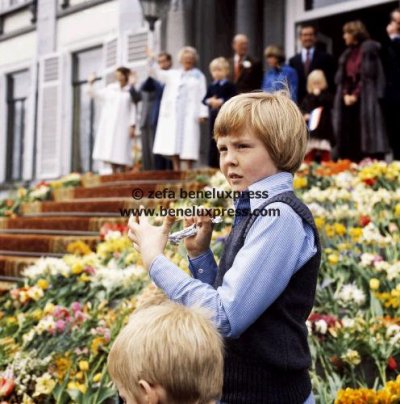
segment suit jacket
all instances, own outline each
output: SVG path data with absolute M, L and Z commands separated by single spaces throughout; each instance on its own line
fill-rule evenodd
M 336 70 L 336 63 L 333 57 L 329 54 L 324 51 L 315 48 L 313 57 L 311 63 L 310 68 L 310 72 L 318 69 L 323 71 L 326 77 L 328 84 L 328 88 L 330 93 L 334 94 L 335 90 L 334 78 Z M 306 93 L 307 78 L 305 74 L 301 53 L 298 53 L 289 60 L 289 65 L 294 68 L 297 72 L 298 76 L 298 102 L 301 103 Z
M 240 65 L 239 71 L 239 75 L 236 81 L 234 79 L 234 58 L 229 58 L 230 69 L 230 73 L 229 80 L 235 84 L 239 94 L 241 93 L 248 92 L 261 89 L 262 80 L 263 76 L 263 68 L 261 62 L 247 55 L 243 60 Z
M 226 81 L 221 85 L 219 82 L 215 83 L 211 83 L 208 87 L 207 92 L 202 102 L 208 106 L 206 102 L 207 99 L 215 96 L 216 98 L 223 99 L 224 102 L 228 101 L 229 99 L 237 94 L 236 86 L 230 81 Z M 211 120 L 215 120 L 216 117 L 220 109 L 211 109 L 209 106 L 209 116 Z
M 392 40 L 385 44 L 383 56 L 384 56 L 384 65 L 386 78 L 387 82 L 386 93 L 386 101 L 398 105 L 400 104 L 400 38 L 396 38 L 395 40 Z

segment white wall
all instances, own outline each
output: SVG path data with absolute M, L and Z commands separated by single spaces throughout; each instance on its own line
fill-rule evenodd
M 0 42 L 0 71 L 5 67 L 7 68 L 23 61 L 29 60 L 30 61 L 36 57 L 37 36 L 35 31 L 27 34 L 18 36 L 5 41 Z
M 72 14 L 68 16 L 58 19 L 57 30 L 57 50 L 62 52 L 65 47 L 69 47 L 74 44 L 78 44 L 98 37 L 102 42 L 105 36 L 117 35 L 118 31 L 118 15 L 119 9 L 117 0 L 114 0 L 86 10 Z

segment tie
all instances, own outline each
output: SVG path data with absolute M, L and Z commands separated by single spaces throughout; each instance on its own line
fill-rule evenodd
M 234 81 L 236 82 L 239 77 L 240 73 L 240 68 L 241 60 L 242 59 L 238 58 L 235 63 L 234 68 Z
M 249 215 L 251 211 L 250 200 L 248 192 L 244 191 L 241 195 L 236 206 L 235 212 L 235 216 L 233 225 L 234 227 L 238 224 L 239 224 L 241 220 L 245 218 Z
M 304 65 L 304 71 L 306 76 L 308 76 L 310 70 L 311 62 L 311 54 L 310 49 L 307 49 L 306 54 L 306 59 Z

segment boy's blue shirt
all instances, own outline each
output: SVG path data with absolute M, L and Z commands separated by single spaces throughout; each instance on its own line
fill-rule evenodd
M 163 290 L 170 299 L 188 306 L 199 305 L 209 310 L 215 325 L 225 337 L 239 337 L 278 297 L 285 289 L 294 273 L 302 267 L 317 251 L 312 228 L 299 217 L 288 204 L 277 202 L 268 205 L 268 209 L 272 208 L 279 209 L 280 216 L 259 216 L 250 229 L 243 246 L 236 256 L 233 265 L 224 276 L 222 286 L 214 290 L 213 285 L 218 268 L 211 249 L 199 257 L 188 260 L 193 277 L 185 273 L 163 255 L 157 256 L 151 264 L 149 274 L 155 284 Z M 250 191 L 268 191 L 269 198 L 281 193 L 293 190 L 293 175 L 287 172 L 281 172 L 263 179 L 249 186 Z M 251 210 L 257 209 L 266 199 L 251 198 L 250 202 Z

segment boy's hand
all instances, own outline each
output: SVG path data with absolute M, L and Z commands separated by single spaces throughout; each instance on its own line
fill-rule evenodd
M 191 237 L 184 238 L 184 244 L 190 258 L 195 258 L 206 252 L 209 248 L 210 244 L 213 227 L 211 220 L 211 217 L 203 216 L 198 216 L 194 217 L 189 217 L 185 218 L 185 227 L 192 226 L 190 225 L 196 224 L 197 230 L 197 234 Z
M 128 223 L 129 230 L 128 235 L 136 250 L 141 254 L 144 265 L 148 272 L 151 264 L 158 255 L 163 254 L 164 249 L 167 242 L 171 227 L 175 219 L 174 217 L 167 217 L 165 218 L 162 226 L 154 226 L 150 224 L 147 217 L 131 216 Z

